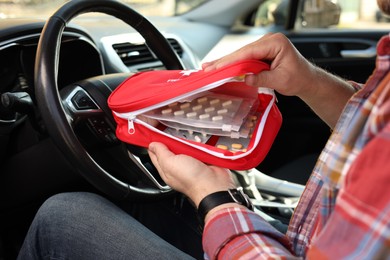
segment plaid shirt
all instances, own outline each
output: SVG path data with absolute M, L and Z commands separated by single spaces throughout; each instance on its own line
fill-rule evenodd
M 390 72 L 390 34 L 382 38 L 378 44 L 376 69 L 363 88 L 355 93 L 346 106 L 331 136 L 319 158 L 289 225 L 286 235 L 279 233 L 257 214 L 248 210 L 237 208 L 224 209 L 215 213 L 206 224 L 203 236 L 203 242 L 206 258 L 215 259 L 266 259 L 275 258 L 280 259 L 291 258 L 328 259 L 390 259 Z

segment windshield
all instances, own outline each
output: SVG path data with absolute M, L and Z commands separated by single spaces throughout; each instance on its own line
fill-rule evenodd
M 63 3 L 67 2 L 67 0 L 0 0 L 0 18 L 44 18 L 48 17 L 56 11 Z M 122 0 L 121 2 L 125 3 L 132 7 L 132 8 L 145 16 L 172 16 L 184 13 L 198 6 L 208 0 Z

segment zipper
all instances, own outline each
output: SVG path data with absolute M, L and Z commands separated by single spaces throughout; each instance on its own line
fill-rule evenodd
M 136 116 L 134 115 L 130 115 L 132 116 L 129 116 L 127 120 L 128 120 L 128 134 L 130 134 L 131 135 L 135 133 L 134 120 L 135 122 Z
M 202 92 L 215 88 L 222 85 L 223 84 L 229 82 L 229 80 L 232 80 L 231 82 L 235 82 L 232 79 L 237 79 L 238 82 L 240 80 L 236 77 L 231 77 L 229 78 L 228 78 L 217 81 L 205 86 L 175 97 L 145 108 L 133 111 L 132 112 L 122 113 L 115 112 L 117 116 L 122 117 L 120 118 L 126 119 L 131 116 L 133 115 L 137 115 L 142 114 L 149 111 L 178 101 L 189 97 Z
M 260 88 L 259 93 L 271 94 L 272 98 L 264 111 L 259 123 L 258 129 L 255 134 L 255 141 L 251 149 L 241 154 L 235 155 L 227 156 L 220 152 L 212 151 L 205 147 L 197 145 L 180 138 L 171 135 L 159 130 L 145 122 L 137 118 L 135 114 L 130 114 L 133 116 L 126 118 L 128 121 L 128 130 L 129 134 L 135 134 L 135 128 L 134 123 L 140 124 L 152 131 L 161 134 L 185 144 L 202 151 L 220 158 L 233 160 L 241 158 L 246 156 L 252 152 L 257 146 L 260 141 L 269 113 L 275 101 L 276 97 L 273 91 L 268 91 L 270 90 Z
M 138 121 L 136 117 L 141 114 L 143 114 L 147 112 L 167 105 L 178 101 L 192 96 L 199 93 L 215 88 L 224 84 L 224 83 L 238 81 L 243 81 L 243 76 L 234 76 L 236 77 L 231 77 L 220 80 L 207 85 L 184 94 L 164 101 L 151 106 L 130 112 L 122 113 L 117 112 L 113 111 L 114 114 L 120 118 L 128 120 L 128 134 L 135 134 L 134 121 Z

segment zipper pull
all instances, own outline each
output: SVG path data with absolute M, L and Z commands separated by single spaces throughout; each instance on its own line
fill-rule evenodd
M 132 135 L 132 134 L 136 133 L 135 132 L 134 122 L 135 116 L 133 116 L 133 115 L 129 117 L 128 120 L 128 134 Z

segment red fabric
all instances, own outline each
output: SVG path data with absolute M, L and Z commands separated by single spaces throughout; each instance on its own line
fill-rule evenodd
M 268 64 L 258 61 L 251 60 L 247 61 L 242 61 L 212 72 L 196 71 L 153 71 L 140 73 L 125 80 L 110 96 L 108 100 L 109 107 L 115 112 L 120 113 L 127 113 L 143 109 L 200 88 L 206 85 L 226 79 L 245 75 L 258 72 L 269 68 Z M 198 149 L 192 146 L 205 148 L 209 151 L 217 152 L 226 156 L 234 156 L 244 152 L 233 152 L 220 149 L 210 145 L 188 141 L 186 143 L 180 142 L 167 136 L 157 133 L 138 123 L 134 122 L 135 131 L 129 134 L 128 119 L 121 118 L 114 113 L 114 117 L 117 123 L 116 135 L 121 140 L 127 143 L 144 147 L 148 147 L 151 142 L 155 141 L 164 143 L 174 154 L 186 154 L 198 159 L 206 163 L 231 169 L 238 170 L 250 169 L 257 166 L 264 158 L 268 152 L 274 140 L 281 125 L 282 117 L 276 105 L 273 102 L 271 109 L 265 122 L 265 126 L 261 134 L 261 138 L 259 143 L 253 151 L 244 157 L 232 159 L 228 158 L 220 158 L 209 153 Z M 273 100 L 274 96 L 270 93 L 258 93 L 259 102 L 258 111 L 264 116 L 263 112 Z M 244 88 L 253 88 L 247 86 L 242 82 L 236 82 L 234 87 L 230 82 L 217 87 L 211 91 L 217 91 L 223 89 L 233 93 L 238 91 L 242 92 Z M 248 150 L 254 146 L 254 138 L 251 139 Z
M 261 71 L 269 69 L 269 65 L 260 61 L 252 60 L 246 60 L 225 67 L 221 69 L 209 72 L 205 72 L 201 70 L 163 70 L 143 72 L 135 74 L 127 79 L 112 93 L 108 99 L 109 108 L 117 112 L 126 112 L 133 111 L 154 105 L 177 96 L 187 93 L 214 82 L 230 77 L 241 76 L 250 73 L 258 73 Z

